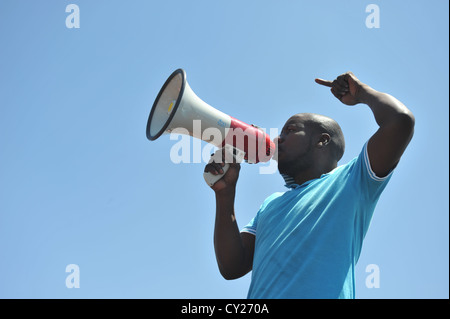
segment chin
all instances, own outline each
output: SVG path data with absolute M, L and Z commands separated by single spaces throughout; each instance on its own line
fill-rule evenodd
M 280 174 L 285 174 L 290 175 L 286 166 L 287 165 L 283 165 L 282 161 L 281 164 L 278 160 L 278 170 Z

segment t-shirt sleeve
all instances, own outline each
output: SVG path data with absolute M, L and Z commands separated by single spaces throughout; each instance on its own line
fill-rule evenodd
M 256 236 L 256 228 L 257 224 L 258 214 L 240 231 L 242 232 L 249 233 Z
M 381 177 L 377 176 L 373 171 L 371 167 L 367 149 L 368 142 L 366 142 L 361 152 L 357 158 L 355 158 L 349 171 L 348 182 L 352 183 L 357 189 L 358 194 L 357 199 L 357 207 L 355 218 L 355 234 L 357 239 L 355 248 L 360 251 L 363 239 L 367 232 L 377 203 L 383 191 L 387 185 L 392 175 L 394 170 L 391 170 L 387 176 Z
M 369 142 L 366 142 L 363 147 L 362 151 L 356 159 L 353 169 L 351 173 L 351 180 L 359 184 L 361 188 L 361 193 L 363 196 L 363 200 L 376 203 L 382 192 L 386 186 L 392 175 L 395 170 L 391 170 L 387 176 L 381 177 L 377 176 L 372 169 L 370 162 L 367 147 Z

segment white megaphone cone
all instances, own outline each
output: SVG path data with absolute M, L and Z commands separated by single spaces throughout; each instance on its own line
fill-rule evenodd
M 147 139 L 154 141 L 163 134 L 171 133 L 180 127 L 189 135 L 212 144 L 220 148 L 229 148 L 233 150 L 231 154 L 236 154 L 236 161 L 244 159 L 252 163 L 269 161 L 273 154 L 275 145 L 267 134 L 258 128 L 240 121 L 214 108 L 203 101 L 193 92 L 186 80 L 186 74 L 184 70 L 178 69 L 171 74 L 162 87 L 155 100 L 148 119 L 146 131 Z M 224 175 L 204 174 L 205 181 L 211 186 Z M 221 138 L 211 140 L 209 134 L 203 134 L 205 129 L 214 129 Z M 194 130 L 195 120 L 200 120 L 202 130 Z M 225 163 L 223 170 L 225 174 L 229 167 L 229 163 Z M 211 160 L 221 161 L 216 157 Z

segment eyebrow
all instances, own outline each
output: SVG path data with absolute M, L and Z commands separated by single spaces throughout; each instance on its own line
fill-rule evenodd
M 289 122 L 289 121 L 283 126 L 285 127 L 294 126 L 299 128 L 304 127 L 303 123 L 293 122 Z

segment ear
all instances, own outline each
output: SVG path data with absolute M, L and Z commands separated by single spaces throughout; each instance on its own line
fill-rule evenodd
M 318 144 L 319 147 L 324 147 L 326 146 L 330 143 L 331 139 L 330 135 L 327 133 L 322 133 L 320 136 Z

